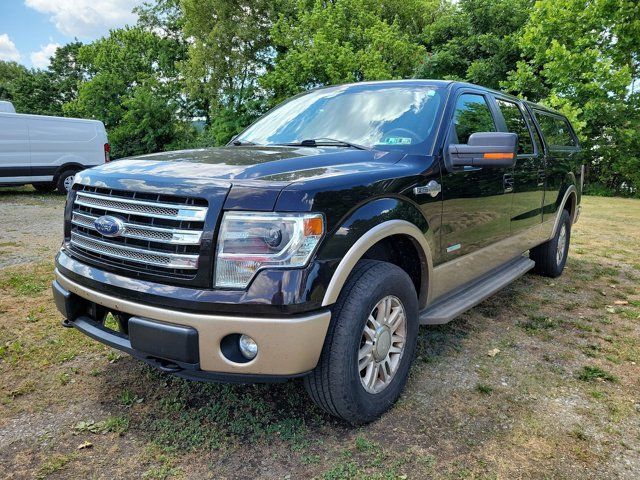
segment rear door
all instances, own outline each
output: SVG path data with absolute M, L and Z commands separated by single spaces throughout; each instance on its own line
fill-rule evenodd
M 549 153 L 547 157 L 545 191 L 543 207 L 543 222 L 554 218 L 560 203 L 560 193 L 565 185 L 567 173 L 573 171 L 576 165 L 580 163 L 579 154 L 580 150 L 577 138 L 571 126 L 566 118 L 558 114 L 534 108 L 532 110 L 540 128 Z
M 21 115 L 6 113 L 0 113 L 0 184 L 5 183 L 17 183 L 22 181 L 26 182 L 30 181 L 31 170 L 30 165 L 30 151 L 27 124 L 25 118 Z
M 542 223 L 542 207 L 544 194 L 545 176 L 545 162 L 544 153 L 539 142 L 535 142 L 527 117 L 527 112 L 523 105 L 512 99 L 496 95 L 495 97 L 498 108 L 501 114 L 499 120 L 501 128 L 509 132 L 518 134 L 518 150 L 513 175 L 513 192 L 511 206 L 511 214 L 510 229 L 512 235 Z
M 444 173 L 442 179 L 443 210 L 442 219 L 442 258 L 446 261 L 454 260 L 458 257 L 472 253 L 482 248 L 493 244 L 509 235 L 510 227 L 511 192 L 509 185 L 504 183 L 513 175 L 513 168 L 492 168 L 466 167 L 461 169 Z M 445 149 L 451 144 L 466 144 L 471 133 L 498 131 L 497 112 L 489 94 L 483 91 L 465 88 L 458 91 L 455 98 L 453 112 L 449 114 L 449 131 Z

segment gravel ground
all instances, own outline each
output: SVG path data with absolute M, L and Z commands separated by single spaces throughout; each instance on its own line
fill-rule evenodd
M 52 259 L 52 253 L 62 241 L 63 229 L 63 214 L 65 197 L 58 194 L 37 194 L 31 187 L 11 188 L 0 188 L 0 255 L 0 269 L 8 266 L 31 262 L 37 262 Z

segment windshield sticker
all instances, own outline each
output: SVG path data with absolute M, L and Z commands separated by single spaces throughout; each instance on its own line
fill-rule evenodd
M 408 145 L 412 144 L 412 138 L 408 137 L 388 137 L 384 139 L 383 139 L 381 143 L 383 144 L 390 145 Z

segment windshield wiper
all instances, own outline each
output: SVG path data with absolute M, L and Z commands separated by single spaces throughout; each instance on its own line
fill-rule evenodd
M 232 145 L 237 146 L 253 146 L 257 145 L 256 143 L 249 141 L 233 140 L 231 143 Z
M 324 138 L 306 139 L 301 141 L 296 143 L 296 142 L 282 144 L 282 145 L 291 146 L 316 147 L 317 146 L 333 146 L 354 148 L 360 150 L 370 150 L 369 148 L 364 146 L 341 140 L 323 137 Z

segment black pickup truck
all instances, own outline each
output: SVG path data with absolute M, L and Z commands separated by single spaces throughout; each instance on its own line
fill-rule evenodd
M 392 406 L 405 385 L 416 346 L 419 324 L 445 324 L 529 270 L 551 277 L 560 276 L 566 261 L 572 224 L 578 219 L 583 175 L 579 145 L 570 123 L 559 113 L 496 91 L 461 82 L 410 80 L 350 84 L 313 90 L 292 98 L 258 120 L 224 147 L 159 153 L 114 162 L 78 173 L 66 204 L 64 240 L 55 262 L 54 298 L 68 325 L 100 341 L 126 352 L 162 370 L 191 379 L 236 382 L 280 381 L 301 376 L 312 399 L 328 412 L 354 424 L 372 421 Z

